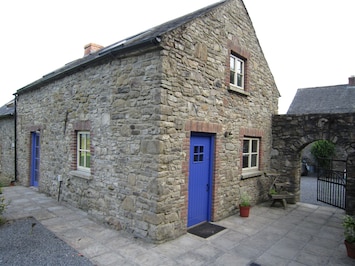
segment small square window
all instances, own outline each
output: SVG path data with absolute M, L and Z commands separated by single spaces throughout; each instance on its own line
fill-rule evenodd
M 204 146 L 194 146 L 194 151 L 193 160 L 195 163 L 198 162 L 203 162 L 204 158 Z

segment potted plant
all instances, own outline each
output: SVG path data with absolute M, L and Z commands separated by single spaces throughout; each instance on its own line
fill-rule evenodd
M 342 224 L 344 228 L 344 232 L 345 240 L 344 242 L 347 250 L 347 255 L 351 258 L 355 258 L 355 219 L 353 216 L 347 215 L 346 215 L 343 220 L 343 222 Z
M 241 196 L 240 202 L 239 204 L 240 216 L 243 217 L 249 217 L 250 207 L 251 207 L 250 202 L 250 197 L 245 193 L 244 192 Z

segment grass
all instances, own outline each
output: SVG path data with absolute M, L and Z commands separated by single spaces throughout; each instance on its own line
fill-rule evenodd
M 8 204 L 5 200 L 5 198 L 2 194 L 2 187 L 11 185 L 10 184 L 11 180 L 10 178 L 3 175 L 0 175 L 0 225 L 4 224 L 6 221 L 6 220 L 2 215 L 3 213 L 6 209 Z
M 0 174 L 0 187 L 5 187 L 10 186 L 11 180 L 11 178 Z

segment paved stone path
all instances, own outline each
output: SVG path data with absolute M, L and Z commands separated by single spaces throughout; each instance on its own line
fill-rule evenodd
M 86 213 L 38 192 L 34 189 L 20 186 L 4 188 L 4 194 L 7 200 L 12 200 L 5 215 L 9 220 L 27 216 L 33 216 L 50 230 L 97 265 L 239 265 L 260 265 L 265 266 L 283 265 L 298 266 L 307 265 L 311 266 L 320 265 L 355 265 L 355 261 L 347 257 L 345 247 L 343 243 L 343 231 L 341 224 L 344 211 L 336 208 L 300 203 L 288 206 L 286 210 L 276 207 L 270 208 L 270 202 L 252 207 L 250 218 L 242 218 L 237 215 L 232 216 L 216 223 L 227 228 L 218 234 L 206 239 L 187 234 L 175 240 L 159 245 L 144 242 L 143 240 L 134 238 L 126 232 L 112 230 L 92 220 Z
M 300 184 L 301 188 L 300 195 L 300 201 L 304 203 L 307 203 L 317 205 L 328 206 L 330 206 L 326 204 L 319 201 L 317 201 L 317 177 L 315 176 L 303 176 L 302 175 Z

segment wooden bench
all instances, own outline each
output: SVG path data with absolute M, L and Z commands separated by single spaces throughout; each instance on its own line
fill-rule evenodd
M 284 182 L 280 183 L 276 182 L 277 180 L 277 178 L 275 178 L 272 184 L 270 189 L 269 196 L 272 200 L 271 208 L 272 207 L 277 203 L 280 202 L 284 209 L 286 209 L 287 205 L 287 199 L 292 199 L 294 198 L 294 194 L 291 193 L 285 190 L 287 189 L 285 188 L 289 187 L 290 184 L 288 182 Z M 275 193 L 270 193 L 272 191 Z

